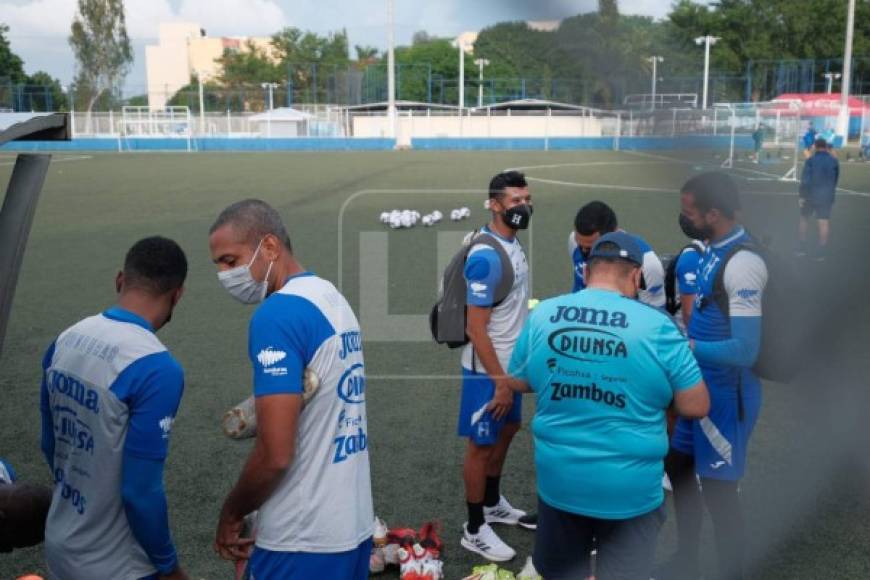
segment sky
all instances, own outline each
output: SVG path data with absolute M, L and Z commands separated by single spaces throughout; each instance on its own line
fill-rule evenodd
M 127 27 L 135 49 L 135 60 L 126 83 L 125 94 L 144 93 L 145 79 L 144 46 L 155 43 L 160 22 L 183 21 L 198 23 L 211 36 L 267 36 L 287 26 L 323 33 L 346 28 L 352 48 L 356 44 L 385 48 L 387 43 L 386 0 L 125 0 Z M 466 30 L 477 30 L 501 21 L 516 20 L 553 20 L 596 9 L 598 0 L 395 0 L 396 44 L 408 44 L 414 32 L 422 30 L 438 36 L 455 36 Z M 74 61 L 67 40 L 77 0 L 0 0 L 0 22 L 10 26 L 9 38 L 13 49 L 24 60 L 27 73 L 43 70 L 67 84 L 74 77 Z M 619 0 L 622 13 L 664 17 L 670 8 L 670 0 Z

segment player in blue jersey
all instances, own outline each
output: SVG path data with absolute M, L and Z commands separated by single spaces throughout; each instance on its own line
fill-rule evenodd
M 61 333 L 45 353 L 41 391 L 42 449 L 56 485 L 45 529 L 45 560 L 51 578 L 92 580 L 96 578 L 185 580 L 170 533 L 163 475 L 170 435 L 185 384 L 182 369 L 154 333 L 168 323 L 182 295 L 188 266 L 184 253 L 174 241 L 152 236 L 136 243 L 127 253 L 123 269 L 115 278 L 119 297 L 116 306 L 81 321 Z
M 818 248 L 814 256 L 816 260 L 822 261 L 826 258 L 830 229 L 830 219 L 840 174 L 839 162 L 830 152 L 828 143 L 823 139 L 816 139 L 815 152 L 804 164 L 799 191 L 800 220 L 799 225 L 799 245 L 796 255 L 800 257 L 806 257 L 809 220 L 812 216 L 816 218 L 818 229 Z
M 528 313 L 529 281 L 527 259 L 516 232 L 528 228 L 532 213 L 531 195 L 525 178 L 520 172 L 506 172 L 497 175 L 490 181 L 489 196 L 492 220 L 480 233 L 497 240 L 509 260 L 512 271 L 506 272 L 498 252 L 493 247 L 472 242 L 464 270 L 467 286 L 467 334 L 470 340 L 463 350 L 461 361 L 463 379 L 458 434 L 468 440 L 463 468 L 468 516 L 461 541 L 463 547 L 493 561 L 506 561 L 514 557 L 515 551 L 501 540 L 489 524 L 517 525 L 526 512 L 512 507 L 500 492 L 500 481 L 507 452 L 521 422 L 521 397 L 512 392 L 506 371 L 514 345 Z M 496 296 L 503 276 L 511 276 L 507 296 Z
M 572 291 L 576 292 L 585 288 L 583 269 L 590 250 L 596 241 L 604 234 L 617 231 L 618 227 L 617 216 L 611 207 L 600 201 L 593 201 L 581 207 L 575 217 L 574 230 L 569 234 L 568 249 L 573 265 L 573 284 Z M 644 259 L 642 268 L 643 274 L 643 283 L 638 297 L 640 301 L 657 308 L 664 308 L 666 301 L 664 286 L 664 269 L 661 261 L 648 243 L 639 236 L 635 236 L 643 251 Z
M 709 407 L 708 393 L 687 341 L 665 313 L 635 301 L 640 284 L 643 250 L 634 237 L 621 231 L 604 235 L 593 247 L 585 271 L 590 285 L 585 290 L 547 300 L 537 306 L 524 327 L 511 360 L 510 372 L 536 394 L 536 413 L 532 423 L 539 499 L 539 517 L 533 565 L 545 578 L 580 579 L 589 576 L 589 547 L 595 538 L 598 544 L 597 577 L 648 580 L 660 527 L 663 521 L 663 459 L 668 449 L 664 410 L 673 402 L 678 412 L 690 417 L 704 417 Z
M 368 577 L 374 518 L 369 467 L 365 372 L 359 323 L 346 300 L 331 283 L 305 270 L 296 259 L 286 230 L 278 213 L 264 201 L 246 200 L 227 206 L 210 229 L 209 246 L 221 285 L 236 299 L 246 304 L 260 304 L 251 318 L 247 351 L 252 365 L 257 428 L 255 444 L 238 480 L 222 506 L 214 547 L 225 560 L 247 560 L 250 577 L 255 580 L 328 578 L 363 579 Z M 242 538 L 244 517 L 257 510 L 255 540 Z
M 757 254 L 741 247 L 752 240 L 737 220 L 740 203 L 737 187 L 731 178 L 721 173 L 706 173 L 692 178 L 683 187 L 682 212 L 709 242 L 698 268 L 697 293 L 687 332 L 710 394 L 711 404 L 708 416 L 699 420 L 678 420 L 665 466 L 673 486 L 678 528 L 678 551 L 656 576 L 658 580 L 699 577 L 698 554 L 702 497 L 713 520 L 718 557 L 718 571 L 706 577 L 734 579 L 742 577 L 744 531 L 738 491 L 739 482 L 744 474 L 749 440 L 760 411 L 762 395 L 760 381 L 752 371 L 759 352 L 761 337 L 762 299 L 768 275 L 764 260 Z

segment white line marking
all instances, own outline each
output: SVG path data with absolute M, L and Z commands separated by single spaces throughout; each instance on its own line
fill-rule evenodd
M 700 164 L 703 166 L 704 162 L 698 163 L 686 160 L 666 157 L 642 152 L 632 151 L 622 151 L 626 153 L 664 160 L 674 163 L 685 164 L 694 166 Z M 733 167 L 733 170 L 746 172 L 764 176 L 773 180 L 779 181 L 782 176 L 780 175 L 753 169 L 738 167 Z M 840 187 L 837 190 L 847 194 L 863 197 L 870 197 L 870 193 L 852 190 Z M 743 178 L 747 180 L 758 180 L 760 179 Z M 750 192 L 742 192 L 745 193 L 752 193 Z
M 555 164 L 539 165 L 516 167 L 508 168 L 504 171 L 515 171 L 541 169 L 559 168 L 564 167 L 580 167 L 603 166 L 637 165 L 653 165 L 658 164 L 653 162 L 633 161 L 598 161 L 594 162 L 564 163 Z
M 74 156 L 58 158 L 51 160 L 51 164 L 66 162 L 85 160 L 94 158 L 93 156 L 85 155 L 81 155 L 77 156 Z M 0 162 L 0 166 L 13 166 L 15 163 L 15 161 L 8 162 Z

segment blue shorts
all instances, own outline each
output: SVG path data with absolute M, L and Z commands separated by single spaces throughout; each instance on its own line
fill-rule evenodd
M 744 389 L 743 398 L 743 420 L 739 416 L 739 402 L 735 392 L 731 389 L 709 388 L 711 401 L 710 412 L 706 418 L 698 420 L 678 418 L 670 443 L 671 447 L 677 451 L 694 457 L 696 473 L 701 477 L 719 480 L 734 481 L 742 479 L 745 471 L 749 440 L 758 417 L 761 405 L 760 388 L 757 384 Z
M 356 548 L 350 551 L 335 553 L 283 552 L 255 548 L 248 563 L 246 574 L 250 580 L 307 580 L 321 578 L 333 578 L 345 580 L 366 580 L 369 576 L 369 565 L 373 541 L 370 537 Z
M 829 220 L 831 216 L 833 204 L 833 201 L 805 199 L 804 203 L 801 208 L 800 212 L 802 217 L 809 218 L 815 216 L 816 219 L 823 220 Z
M 463 368 L 462 391 L 458 427 L 458 435 L 462 437 L 468 437 L 474 444 L 482 446 L 496 444 L 502 427 L 506 423 L 520 423 L 522 418 L 522 396 L 519 392 L 514 394 L 513 405 L 507 415 L 497 422 L 486 408 L 494 396 L 495 388 L 494 382 L 487 374 L 474 372 Z

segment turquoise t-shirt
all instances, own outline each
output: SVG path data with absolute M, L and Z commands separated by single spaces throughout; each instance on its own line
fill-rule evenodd
M 563 511 L 603 519 L 625 519 L 644 514 L 660 506 L 664 499 L 662 487 L 663 460 L 668 448 L 665 414 L 675 392 L 692 387 L 701 380 L 701 373 L 686 340 L 668 316 L 662 312 L 612 291 L 588 289 L 541 302 L 531 313 L 516 344 L 508 373 L 529 383 L 538 401 L 532 425 L 539 496 L 548 504 Z

